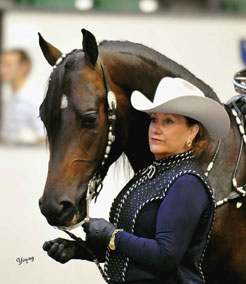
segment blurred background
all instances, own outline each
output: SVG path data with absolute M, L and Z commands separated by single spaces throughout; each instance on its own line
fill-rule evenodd
M 42 194 L 47 172 L 49 153 L 44 141 L 45 134 L 42 127 L 42 134 L 35 133 L 35 129 L 26 127 L 16 138 L 3 137 L 5 113 L 13 128 L 19 125 L 23 116 L 18 117 L 17 112 L 29 109 L 28 104 L 33 104 L 33 109 L 37 109 L 43 98 L 51 68 L 43 57 L 38 44 L 38 31 L 48 41 L 65 53 L 77 48 L 81 48 L 82 43 L 81 28 L 85 28 L 93 33 L 99 42 L 103 40 L 127 40 L 144 44 L 164 54 L 184 66 L 214 89 L 221 100 L 225 102 L 235 94 L 232 83 L 233 74 L 246 65 L 246 0 L 93 0 L 0 0 L 0 51 L 2 55 L 0 65 L 1 80 L 0 97 L 0 136 L 2 137 L 0 145 L 0 183 L 1 197 L 0 210 L 2 222 L 0 238 L 0 282 L 6 284 L 26 283 L 31 284 L 61 284 L 75 281 L 83 283 L 104 283 L 95 265 L 81 261 L 72 261 L 64 265 L 57 263 L 49 258 L 42 250 L 43 241 L 66 236 L 62 233 L 50 227 L 39 211 L 38 200 Z M 107 217 L 112 200 L 130 177 L 132 172 L 125 172 L 121 163 L 116 167 L 112 165 L 104 183 L 104 187 L 97 204 L 93 206 L 91 215 L 95 217 Z M 30 62 L 21 82 L 26 82 L 35 89 L 27 94 L 33 98 L 35 93 L 35 102 L 22 96 L 16 101 L 17 94 L 21 92 L 16 83 L 17 77 L 11 79 L 6 74 L 13 71 L 13 60 L 18 56 L 15 50 L 21 50 L 28 54 Z M 74 232 L 83 237 L 81 228 Z M 34 120 L 38 119 L 38 113 L 34 112 Z M 20 259 L 28 259 L 20 265 Z

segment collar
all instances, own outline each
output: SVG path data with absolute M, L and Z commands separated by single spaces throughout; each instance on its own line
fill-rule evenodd
M 173 155 L 167 157 L 159 160 L 154 160 L 153 165 L 157 166 L 155 167 L 164 166 L 169 166 L 177 163 L 184 160 L 193 159 L 195 157 L 193 149 L 191 149 L 185 152 L 181 153 L 180 153 Z
M 135 176 L 139 176 L 139 173 L 141 176 L 146 175 L 148 179 L 153 179 L 158 171 L 161 172 L 165 171 L 177 164 L 185 160 L 190 160 L 195 158 L 193 149 L 191 149 L 187 151 L 186 152 L 177 154 L 158 160 L 154 160 L 153 163 L 139 172 L 135 174 Z

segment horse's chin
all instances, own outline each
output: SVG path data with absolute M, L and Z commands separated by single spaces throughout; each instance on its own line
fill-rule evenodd
M 53 226 L 54 228 L 64 231 L 70 231 L 79 227 L 84 223 L 84 218 L 83 220 L 76 222 L 69 224 L 71 225 L 65 226 Z
M 77 211 L 73 218 L 71 222 L 65 225 L 61 225 L 55 226 L 52 227 L 65 231 L 63 230 L 69 231 L 77 228 L 81 226 L 84 222 L 84 220 L 86 216 L 86 214 L 81 214 L 80 211 Z
M 73 215 L 67 216 L 67 218 L 66 219 L 54 218 L 47 218 L 48 223 L 52 226 L 57 229 L 70 231 L 82 225 L 86 216 L 87 216 L 86 209 L 86 199 L 83 197 L 82 197 L 75 209 L 75 207 L 73 211 Z

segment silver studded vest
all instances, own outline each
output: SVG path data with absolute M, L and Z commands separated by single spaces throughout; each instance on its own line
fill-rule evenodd
M 214 207 L 213 191 L 195 158 L 192 151 L 189 151 L 184 153 L 172 156 L 159 161 L 155 161 L 148 167 L 136 173 L 132 180 L 126 185 L 114 201 L 111 208 L 110 215 L 110 222 L 114 224 L 119 228 L 123 228 L 127 232 L 134 234 L 136 219 L 142 208 L 148 204 L 156 200 L 163 200 L 168 190 L 177 178 L 185 174 L 192 174 L 200 178 L 206 186 L 213 209 Z M 125 282 L 127 268 L 129 262 L 129 258 L 117 250 L 113 251 L 108 249 L 106 253 L 105 264 L 104 268 L 105 272 L 111 281 L 120 282 Z M 200 261 L 200 268 L 202 261 L 206 246 L 204 248 L 202 257 Z M 204 281 L 204 279 L 201 268 L 200 269 L 201 275 Z M 214 218 L 214 211 L 213 213 L 213 220 Z

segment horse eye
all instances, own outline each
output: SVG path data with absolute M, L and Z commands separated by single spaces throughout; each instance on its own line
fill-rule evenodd
M 82 127 L 93 128 L 96 126 L 96 123 L 98 116 L 96 113 L 91 113 L 93 114 L 88 114 L 82 117 Z

